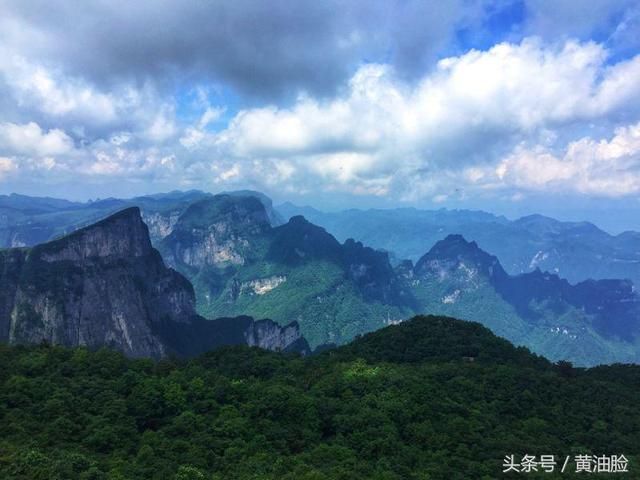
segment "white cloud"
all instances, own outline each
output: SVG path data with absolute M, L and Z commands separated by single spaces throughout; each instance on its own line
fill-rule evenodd
M 240 111 L 225 130 L 214 135 L 202 133 L 196 141 L 234 162 L 277 159 L 290 161 L 297 173 L 289 178 L 304 183 L 307 175 L 321 179 L 323 187 L 370 193 L 372 183 L 379 194 L 393 194 L 406 198 L 434 197 L 460 185 L 482 185 L 485 189 L 498 188 L 503 179 L 493 174 L 491 184 L 482 179 L 513 147 L 523 142 L 540 142 L 541 147 L 525 154 L 541 157 L 564 135 L 587 129 L 590 122 L 598 122 L 606 127 L 610 117 L 638 118 L 640 111 L 640 56 L 611 65 L 607 64 L 607 52 L 601 44 L 569 41 L 561 45 L 547 45 L 536 39 L 527 39 L 518 44 L 502 43 L 486 51 L 471 51 L 463 55 L 441 60 L 434 70 L 413 87 L 396 78 L 391 67 L 384 65 L 365 65 L 352 77 L 346 95 L 323 102 L 303 95 L 291 108 L 265 107 Z M 564 163 L 546 159 L 546 172 L 536 177 L 541 186 L 573 174 Z
M 176 134 L 177 130 L 173 117 L 174 117 L 173 113 L 164 109 L 157 113 L 146 130 L 145 135 L 151 142 L 162 142 L 168 140 Z
M 17 167 L 14 159 L 6 157 L 0 157 L 0 181 L 9 174 L 16 171 Z
M 64 155 L 70 153 L 74 147 L 72 139 L 64 132 L 58 129 L 52 129 L 47 132 L 43 131 L 39 125 L 33 121 L 26 124 L 17 124 L 8 122 L 6 123 L 0 123 L 0 152 L 8 152 L 21 155 L 48 156 Z
M 78 78 L 68 78 L 61 73 L 47 68 L 43 65 L 32 63 L 23 58 L 0 48 L 0 74 L 20 104 L 34 108 L 54 117 L 73 115 L 88 121 L 100 123 L 110 123 L 116 118 L 118 106 L 118 100 L 112 95 L 100 92 L 84 81 Z
M 207 135 L 207 127 L 212 123 L 218 120 L 225 111 L 225 108 L 215 108 L 210 105 L 207 100 L 201 98 L 199 103 L 204 104 L 204 112 L 195 125 L 187 127 L 180 138 L 179 141 L 184 147 L 191 150 L 199 147 L 202 141 L 206 139 Z M 200 93 L 201 97 L 204 94 Z
M 612 197 L 618 197 L 640 194 L 640 123 L 617 129 L 614 136 L 609 140 L 595 140 L 590 137 L 585 137 L 569 143 L 560 156 L 542 147 L 527 148 L 520 146 L 510 155 L 499 163 L 495 171 L 495 177 L 506 186 L 511 186 L 527 190 L 575 192 L 585 194 Z M 491 174 L 484 178 L 491 180 Z
M 417 82 L 409 83 L 397 76 L 391 65 L 364 64 L 356 71 L 339 96 L 319 99 L 303 93 L 288 107 L 269 105 L 241 110 L 221 129 L 224 107 L 210 104 L 207 90 L 197 91 L 197 102 L 187 108 L 175 98 L 159 97 L 152 86 L 129 87 L 123 84 L 111 91 L 98 89 L 54 70 L 28 64 L 3 70 L 0 59 L 0 75 L 13 75 L 12 93 L 32 105 L 37 121 L 0 123 L 0 156 L 11 159 L 12 171 L 42 172 L 50 177 L 75 173 L 96 179 L 124 179 L 135 182 L 159 180 L 181 186 L 206 188 L 214 184 L 302 193 L 325 191 L 380 196 L 413 201 L 425 199 L 440 203 L 472 195 L 498 195 L 502 198 L 522 198 L 522 191 L 573 191 L 580 194 L 617 196 L 637 193 L 637 147 L 634 138 L 640 116 L 640 56 L 612 63 L 604 46 L 593 42 L 549 44 L 534 38 L 517 43 L 501 43 L 485 51 L 474 51 L 441 60 Z M 100 117 L 104 113 L 105 126 L 91 129 L 91 119 Z M 45 131 L 40 125 L 59 126 Z

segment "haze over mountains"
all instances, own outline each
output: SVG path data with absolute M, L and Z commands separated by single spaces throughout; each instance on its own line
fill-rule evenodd
M 555 273 L 573 283 L 589 279 L 623 278 L 633 280 L 636 285 L 640 284 L 640 232 L 629 231 L 612 236 L 589 222 L 564 222 L 540 215 L 530 215 L 513 221 L 486 212 L 466 210 L 421 210 L 410 208 L 382 210 L 350 210 L 328 213 L 309 207 L 299 207 L 287 202 L 277 207 L 284 217 L 303 215 L 310 221 L 327 229 L 341 241 L 351 238 L 355 238 L 372 247 L 389 251 L 398 259 L 410 259 L 416 262 L 425 250 L 425 246 L 429 247 L 450 234 L 462 234 L 467 240 L 476 241 L 481 248 L 497 256 L 508 273 L 517 274 L 538 269 Z
M 402 321 L 417 313 L 444 314 L 481 322 L 501 336 L 554 360 L 567 359 L 581 365 L 640 361 L 640 298 L 631 280 L 637 281 L 638 234 L 631 232 L 613 237 L 589 224 L 569 224 L 542 217 L 527 217 L 513 222 L 484 212 L 399 210 L 385 211 L 348 211 L 332 214 L 286 205 L 274 209 L 269 199 L 260 193 L 243 191 L 219 196 L 193 191 L 157 195 L 127 200 L 112 199 L 84 204 L 12 195 L 0 198 L 2 240 L 12 246 L 42 242 L 126 206 L 138 205 L 152 240 L 168 266 L 175 268 L 193 283 L 195 311 L 205 318 L 246 316 L 271 319 L 283 327 L 294 321 L 312 348 L 327 344 L 344 344 L 360 334 Z M 367 237 L 375 247 L 393 250 L 391 254 L 370 247 Z M 542 272 L 552 264 L 559 274 Z M 338 241 L 350 232 L 357 238 Z M 571 272 L 571 283 L 566 280 L 563 271 Z M 177 321 L 167 326 L 174 334 Z M 616 281 L 610 273 L 622 273 Z M 327 228 L 315 225 L 312 217 Z M 14 249 L 3 255 L 17 255 Z

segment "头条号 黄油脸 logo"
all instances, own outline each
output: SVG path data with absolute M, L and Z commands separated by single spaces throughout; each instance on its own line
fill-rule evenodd
M 520 457 L 516 455 L 513 454 L 504 456 L 502 467 L 502 473 L 531 473 L 535 472 L 554 473 L 552 472 L 565 473 L 571 472 L 576 473 L 629 473 L 629 462 L 625 455 L 621 454 L 605 455 L 596 455 L 584 454 L 571 456 L 541 455 L 540 456 L 525 454 Z

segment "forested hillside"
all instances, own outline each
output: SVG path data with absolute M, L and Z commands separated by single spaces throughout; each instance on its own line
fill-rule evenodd
M 561 464 L 566 455 L 626 455 L 630 474 L 597 474 L 597 478 L 637 478 L 640 458 L 640 413 L 636 404 L 640 393 L 640 367 L 617 365 L 588 370 L 574 369 L 568 364 L 554 365 L 498 338 L 478 324 L 441 317 L 419 317 L 365 336 L 344 347 L 306 359 L 241 346 L 214 351 L 189 362 L 130 360 L 110 350 L 92 351 L 45 346 L 0 347 L 0 477 L 4 479 L 318 479 L 425 479 L 470 480 L 521 477 L 501 474 L 505 455 L 556 455 Z M 572 460 L 562 478 L 582 478 Z M 525 478 L 561 478 L 541 472 L 525 474 Z

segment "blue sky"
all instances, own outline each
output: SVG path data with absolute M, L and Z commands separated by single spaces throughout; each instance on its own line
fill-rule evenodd
M 279 201 L 290 200 L 323 208 L 416 206 L 426 208 L 481 208 L 510 216 L 539 212 L 567 219 L 589 219 L 614 232 L 640 227 L 640 81 L 640 4 L 636 1 L 611 0 L 423 1 L 186 1 L 97 2 L 0 0 L 0 191 L 83 199 L 196 188 L 213 192 L 245 188 L 263 191 Z

